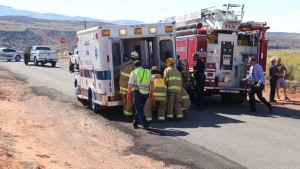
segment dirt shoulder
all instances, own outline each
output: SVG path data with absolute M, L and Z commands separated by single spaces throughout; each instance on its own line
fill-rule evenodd
M 14 74 L 0 69 L 0 164 L 0 168 L 6 169 L 11 168 L 76 168 L 88 169 L 99 168 L 177 168 L 183 168 L 178 166 L 166 166 L 163 162 L 155 160 L 145 156 L 132 154 L 127 150 L 134 145 L 133 138 L 110 125 L 105 119 L 97 117 L 97 115 L 91 114 L 83 108 L 71 103 L 60 102 L 51 100 L 48 96 L 39 96 L 33 93 L 30 88 L 26 86 L 24 82 L 16 79 Z

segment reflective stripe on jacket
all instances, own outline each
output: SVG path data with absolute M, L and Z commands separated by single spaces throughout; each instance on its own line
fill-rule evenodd
M 187 92 L 183 87 L 181 91 L 182 103 L 182 110 L 186 111 L 187 110 L 190 108 L 191 104 L 190 98 L 188 93 Z
M 120 71 L 120 78 L 119 82 L 120 86 L 120 94 L 122 94 L 126 95 L 128 92 L 128 83 L 130 76 L 131 72 L 135 69 L 133 63 L 132 59 L 127 61 L 121 64 Z
M 167 87 L 168 91 L 173 92 L 179 92 L 181 91 L 182 83 L 182 76 L 180 72 L 173 66 L 169 66 L 171 67 L 166 68 L 164 72 L 164 78 L 167 85 Z

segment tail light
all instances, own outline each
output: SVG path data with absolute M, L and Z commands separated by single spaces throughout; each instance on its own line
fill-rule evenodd
M 213 73 L 207 73 L 208 78 L 209 77 L 213 77 Z
M 107 55 L 107 62 L 110 62 L 109 55 Z
M 108 96 L 108 102 L 111 102 L 112 100 L 111 96 Z

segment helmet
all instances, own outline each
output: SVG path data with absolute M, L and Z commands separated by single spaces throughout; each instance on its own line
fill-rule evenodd
M 168 67 L 172 65 L 176 65 L 176 61 L 174 59 L 170 58 L 169 58 L 165 61 L 165 65 Z
M 156 66 L 155 66 L 150 69 L 150 70 L 152 74 L 156 74 L 161 72 L 161 70 Z
M 137 60 L 139 59 L 139 54 L 135 51 L 133 51 L 130 56 L 130 58 Z

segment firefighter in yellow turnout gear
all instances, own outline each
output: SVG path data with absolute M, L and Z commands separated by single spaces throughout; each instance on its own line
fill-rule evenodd
M 135 70 L 134 63 L 135 60 L 139 60 L 139 54 L 136 52 L 132 52 L 129 60 L 125 62 L 122 63 L 120 69 L 120 81 L 119 79 L 120 87 L 120 93 L 122 96 L 124 111 L 124 115 L 128 117 L 133 115 L 133 99 L 127 100 L 128 88 L 128 83 L 130 75 L 133 70 Z
M 167 106 L 167 88 L 165 82 L 163 78 L 160 74 L 161 71 L 160 70 L 158 67 L 154 66 L 155 67 L 151 68 L 151 73 L 153 77 L 154 87 L 153 96 L 155 96 L 151 99 L 150 97 L 147 101 L 144 109 L 146 117 L 146 118 L 148 121 L 152 121 L 153 120 L 152 111 L 153 107 L 156 106 L 158 114 L 158 120 L 161 121 L 165 121 L 165 114 Z
M 182 119 L 184 118 L 182 108 L 181 87 L 182 89 L 182 74 L 175 68 L 176 64 L 176 62 L 174 59 L 170 58 L 168 58 L 165 63 L 167 68 L 165 69 L 164 74 L 164 79 L 166 83 L 168 92 L 167 97 L 168 98 L 167 109 L 166 114 L 167 112 L 167 117 L 168 119 L 172 119 L 174 118 L 174 114 L 177 119 Z
M 189 109 L 191 105 L 191 101 L 189 95 L 185 89 L 185 88 L 182 87 L 181 91 L 182 103 L 182 110 L 185 112 Z

